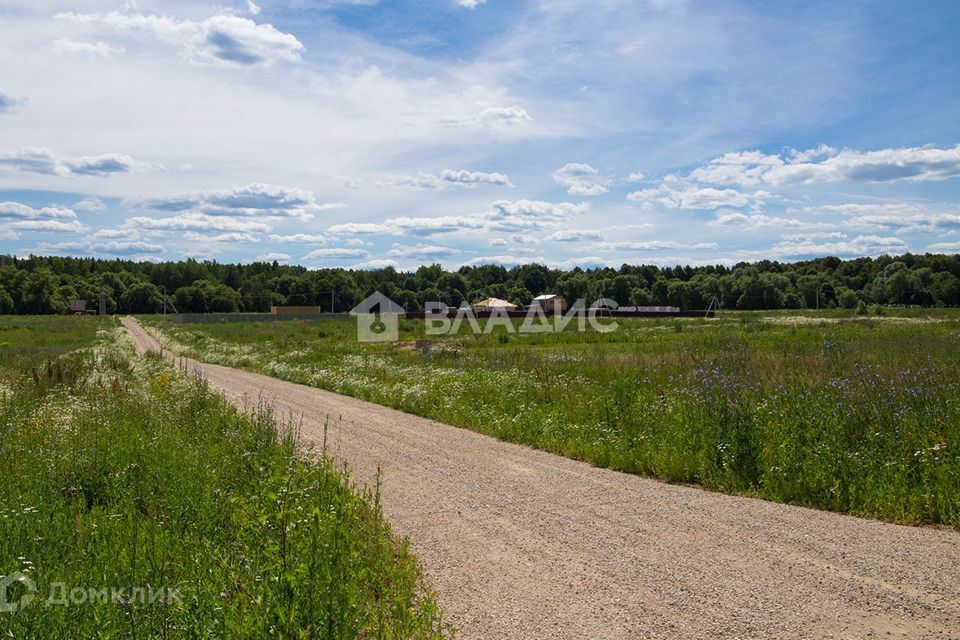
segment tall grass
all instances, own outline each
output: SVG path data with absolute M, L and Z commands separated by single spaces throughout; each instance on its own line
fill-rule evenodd
M 65 355 L 6 386 L 0 401 L 0 574 L 19 572 L 38 586 L 34 600 L 17 613 L 0 613 L 0 629 L 16 638 L 195 637 L 436 638 L 445 634 L 433 597 L 423 586 L 417 565 L 405 547 L 391 538 L 374 493 L 351 491 L 348 474 L 327 458 L 302 452 L 296 445 L 294 426 L 280 424 L 265 408 L 243 416 L 199 381 L 182 376 L 157 357 L 132 360 L 125 349 L 106 345 Z
M 116 325 L 116 321 L 111 318 L 102 318 L 86 316 L 1 316 L 0 321 L 0 382 L 12 380 L 29 368 L 42 365 L 62 354 L 90 344 L 100 329 L 108 330 Z
M 353 324 L 340 321 L 269 323 L 249 325 L 156 325 L 176 347 L 200 359 L 262 371 L 275 376 L 344 393 L 600 465 L 770 499 L 904 522 L 960 524 L 960 320 L 948 309 L 932 320 L 915 316 L 862 319 L 826 317 L 770 318 L 744 313 L 723 321 L 625 321 L 615 334 L 458 335 L 445 339 L 428 357 L 410 349 L 356 344 Z M 404 342 L 423 334 L 422 324 L 404 322 Z

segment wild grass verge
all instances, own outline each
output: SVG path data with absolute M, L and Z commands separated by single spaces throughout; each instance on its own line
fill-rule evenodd
M 376 493 L 352 491 L 347 473 L 327 458 L 303 452 L 295 444 L 295 430 L 265 409 L 243 416 L 198 380 L 184 378 L 156 356 L 133 361 L 125 348 L 114 344 L 67 354 L 4 387 L 0 405 L 0 575 L 18 576 L 8 590 L 8 602 L 31 600 L 15 612 L 0 613 L 0 630 L 12 637 L 35 638 L 306 638 L 439 638 L 447 634 L 431 593 L 424 588 L 417 564 L 404 545 L 394 540 L 380 513 Z

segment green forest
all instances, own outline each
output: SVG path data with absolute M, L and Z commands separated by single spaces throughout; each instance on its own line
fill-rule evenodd
M 179 313 L 229 312 L 267 312 L 272 305 L 317 305 L 324 311 L 347 311 L 373 291 L 381 291 L 411 311 L 421 310 L 427 301 L 441 301 L 454 305 L 493 296 L 524 305 L 542 293 L 562 294 L 569 300 L 609 297 L 624 305 L 674 305 L 686 310 L 706 309 L 715 298 L 725 309 L 856 308 L 868 305 L 960 306 L 960 255 L 908 255 L 846 260 L 830 257 L 792 263 L 765 261 L 733 265 L 659 267 L 646 265 L 610 268 L 559 270 L 535 263 L 509 268 L 497 265 L 465 266 L 450 272 L 435 264 L 408 273 L 389 268 L 374 270 L 316 269 L 272 263 L 226 264 L 211 261 L 145 262 L 64 257 L 0 257 L 0 314 L 67 314 L 72 300 L 85 299 L 95 310 L 102 292 L 109 313 L 158 313 L 164 309 L 164 294 Z

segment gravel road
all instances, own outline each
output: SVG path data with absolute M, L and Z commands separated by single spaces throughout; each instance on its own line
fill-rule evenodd
M 238 403 L 271 402 L 281 411 L 302 417 L 302 436 L 320 443 L 327 421 L 330 453 L 346 460 L 358 482 L 371 482 L 380 468 L 384 511 L 396 533 L 408 537 L 460 638 L 864 638 L 960 638 L 960 531 L 907 527 L 679 486 L 603 469 L 347 397 L 245 371 L 188 361 L 186 366 L 200 370 L 210 383 Z M 158 348 L 157 342 L 130 319 L 123 320 L 139 351 Z

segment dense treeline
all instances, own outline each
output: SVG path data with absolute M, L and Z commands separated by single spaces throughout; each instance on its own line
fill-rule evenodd
M 852 308 L 868 304 L 960 306 L 960 255 L 905 255 L 897 257 L 861 258 L 846 261 L 833 257 L 786 264 L 773 261 L 712 266 L 660 268 L 646 265 L 615 268 L 559 270 L 536 264 L 507 268 L 498 265 L 466 266 L 450 273 L 439 265 L 423 266 L 412 272 L 399 272 L 391 268 L 367 271 L 336 269 L 310 270 L 276 263 L 228 264 L 190 260 L 158 263 L 59 257 L 0 258 L 0 313 L 42 314 L 65 313 L 73 299 L 86 299 L 94 309 L 102 291 L 109 312 L 149 313 L 162 311 L 165 293 L 179 312 L 267 312 L 272 305 L 318 305 L 324 310 L 346 311 L 375 290 L 381 291 L 410 310 L 422 309 L 426 301 L 440 300 L 453 305 L 492 296 L 524 305 L 541 293 L 560 293 L 570 300 L 609 297 L 624 305 L 670 304 L 686 309 L 704 309 L 716 298 L 724 308 L 755 309 L 834 307 Z

